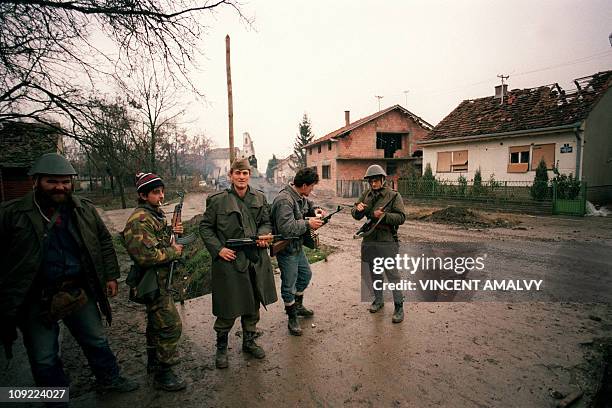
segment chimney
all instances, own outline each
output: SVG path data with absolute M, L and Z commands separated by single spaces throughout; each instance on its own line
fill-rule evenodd
M 495 86 L 495 99 L 501 99 L 503 102 L 503 98 L 507 97 L 508 94 L 507 89 L 508 85 L 506 84 L 502 84 L 504 85 L 499 85 Z
M 348 126 L 350 123 L 350 111 L 345 111 L 345 126 Z

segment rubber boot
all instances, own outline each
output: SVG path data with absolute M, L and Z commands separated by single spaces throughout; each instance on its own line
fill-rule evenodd
M 394 313 L 392 317 L 392 322 L 395 323 L 400 323 L 404 320 L 403 303 L 395 303 L 395 308 Z
M 258 359 L 261 359 L 265 357 L 265 352 L 255 341 L 256 332 L 254 332 L 243 330 L 243 343 L 242 350 L 247 353 Z
M 155 388 L 167 391 L 178 391 L 182 390 L 186 388 L 186 382 L 181 378 L 174 373 L 170 365 L 160 363 L 159 367 L 155 374 L 154 380 L 154 384 Z
M 298 316 L 307 317 L 311 317 L 314 315 L 314 311 L 310 309 L 305 308 L 303 305 L 303 295 L 295 295 L 295 302 L 297 313 Z
M 299 323 L 298 319 L 297 308 L 297 303 L 293 303 L 293 304 L 289 306 L 285 306 L 285 309 L 288 316 L 288 329 L 290 334 L 296 336 L 302 336 L 302 330 Z
M 228 366 L 227 347 L 228 349 L 228 332 L 217 332 L 217 342 L 216 346 L 217 348 L 216 352 L 215 361 L 216 368 L 220 369 L 227 368 Z
M 159 364 L 159 360 L 158 362 L 156 348 L 152 347 L 147 347 L 147 373 L 150 374 L 154 373 L 157 371 Z

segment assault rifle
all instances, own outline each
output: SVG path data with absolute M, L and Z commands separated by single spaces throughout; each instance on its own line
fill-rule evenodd
M 268 235 L 254 236 L 250 237 L 234 239 L 228 239 L 225 244 L 225 248 L 231 249 L 235 251 L 250 249 L 257 246 L 257 240 L 263 240 L 268 241 L 268 243 L 272 244 L 276 242 L 289 240 L 293 239 L 297 239 L 300 237 L 286 237 L 281 234 L 274 235 L 270 234 Z
M 314 249 L 319 247 L 319 243 L 318 232 L 309 228 L 302 236 L 303 241 L 303 245 L 309 248 Z M 336 210 L 328 214 L 327 216 L 320 218 L 324 225 L 328 223 L 333 215 L 341 211 L 342 207 L 338 205 Z M 305 217 L 305 220 L 309 221 L 308 220 L 314 217 Z M 314 218 L 319 218 L 318 216 Z
M 370 219 L 361 226 L 358 231 L 354 234 L 353 239 L 362 238 L 370 234 L 374 229 L 380 223 L 384 217 L 384 213 L 381 217 L 376 220 Z M 394 201 L 395 197 L 394 195 L 382 208 L 382 212 Z
M 323 222 L 323 225 L 327 224 L 331 219 L 332 216 L 342 210 L 342 206 L 338 205 L 336 210 L 330 213 L 324 217 L 320 218 Z M 309 220 L 311 218 L 319 218 L 317 217 L 305 217 L 305 220 Z
M 181 222 L 182 212 L 182 208 L 185 194 L 184 191 L 178 192 L 177 193 L 180 199 L 178 204 L 175 206 L 170 226 L 171 230 L 175 227 Z M 196 238 L 195 234 L 189 234 L 181 237 L 171 231 L 171 237 L 170 243 L 175 243 L 181 245 L 186 245 L 192 243 Z M 171 262 L 170 269 L 167 282 L 166 283 L 166 288 L 168 292 L 173 291 L 171 283 L 176 265 L 179 261 L 177 260 Z

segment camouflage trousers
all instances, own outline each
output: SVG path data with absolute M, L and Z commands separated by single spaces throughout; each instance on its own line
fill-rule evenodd
M 175 364 L 178 358 L 177 345 L 181 335 L 182 329 L 182 324 L 180 316 L 176 308 L 172 295 L 162 294 L 152 303 L 146 305 L 147 319 L 146 335 L 147 343 L 147 348 L 155 348 L 157 357 L 159 362 L 165 364 Z

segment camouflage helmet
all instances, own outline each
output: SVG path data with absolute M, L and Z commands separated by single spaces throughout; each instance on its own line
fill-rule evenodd
M 364 176 L 364 179 L 369 179 L 367 178 L 379 176 L 385 177 L 387 176 L 385 172 L 381 166 L 376 164 L 369 166 Z
M 77 174 L 77 173 L 69 161 L 64 157 L 56 153 L 48 153 L 42 155 L 33 165 L 28 173 L 29 176 L 44 174 L 52 175 L 73 176 Z

